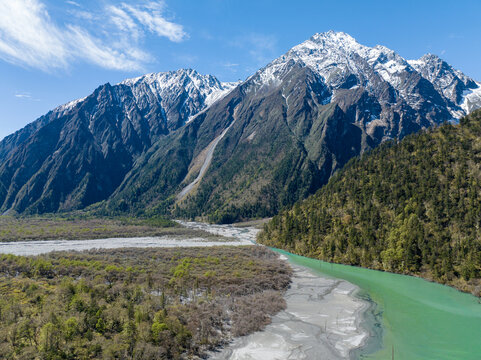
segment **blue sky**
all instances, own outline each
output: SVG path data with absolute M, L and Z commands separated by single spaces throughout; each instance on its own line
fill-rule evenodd
M 223 82 L 244 79 L 259 68 L 316 33 L 331 30 L 347 32 L 363 44 L 370 46 L 381 44 L 394 50 L 404 57 L 410 59 L 418 58 L 428 52 L 438 55 L 474 79 L 481 81 L 481 0 L 422 0 L 412 1 L 364 0 L 288 0 L 147 0 L 143 1 L 125 0 L 0 0 L 0 105 L 3 117 L 0 121 L 0 139 L 39 117 L 60 104 L 88 95 L 98 86 L 107 82 L 114 84 L 124 79 L 146 73 L 188 68 L 215 75 Z

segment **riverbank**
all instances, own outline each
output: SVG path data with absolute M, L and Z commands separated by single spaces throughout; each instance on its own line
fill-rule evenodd
M 373 326 L 376 322 L 382 326 L 382 337 L 374 332 L 369 341 L 368 346 L 363 348 L 361 352 L 355 351 L 357 355 L 362 355 L 362 359 L 379 360 L 391 359 L 393 351 L 395 360 L 450 360 L 455 359 L 478 360 L 481 353 L 481 344 L 479 335 L 481 331 L 481 304 L 475 296 L 458 291 L 450 287 L 430 282 L 420 278 L 337 264 L 333 264 L 292 254 L 281 250 L 276 250 L 289 258 L 290 262 L 313 269 L 320 274 L 346 280 L 362 288 L 361 295 L 367 295 L 376 305 L 374 314 L 369 311 L 365 314 L 377 317 L 366 322 L 366 328 L 373 330 L 380 329 Z M 370 347 L 373 337 L 376 342 L 380 342 L 379 346 Z
M 216 360 L 240 360 L 261 359 L 265 360 L 300 359 L 349 359 L 352 351 L 363 346 L 369 337 L 369 331 L 362 326 L 364 312 L 370 307 L 370 303 L 357 297 L 358 287 L 344 280 L 323 276 L 308 268 L 289 261 L 293 273 L 291 285 L 284 295 L 286 302 L 286 309 L 273 316 L 272 323 L 263 330 L 247 336 L 234 339 L 232 343 L 219 351 L 211 353 L 209 358 Z M 202 223 L 178 221 L 181 225 L 227 237 L 234 237 L 239 240 L 255 242 L 256 235 L 261 230 L 250 227 L 238 227 L 230 225 L 211 225 Z M 281 256 L 287 261 L 287 257 Z
M 363 345 L 367 339 L 369 334 L 361 325 L 363 312 L 369 307 L 368 303 L 354 296 L 359 289 L 346 281 L 319 276 L 307 268 L 290 263 L 293 270 L 292 282 L 284 297 L 286 301 L 286 309 L 273 316 L 272 323 L 260 332 L 236 339 L 220 352 L 211 354 L 211 359 L 218 360 L 277 359 L 348 359 L 351 351 Z

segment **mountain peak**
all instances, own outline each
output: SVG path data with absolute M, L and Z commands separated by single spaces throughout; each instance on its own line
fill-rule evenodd
M 342 32 L 331 31 L 321 33 L 317 33 L 313 35 L 310 39 L 304 42 L 293 48 L 293 50 L 297 48 L 298 50 L 302 48 L 307 48 L 311 50 L 317 49 L 320 50 L 326 50 L 350 52 L 354 52 L 358 51 L 364 47 L 355 40 L 352 36 L 346 33 Z
M 151 73 L 147 74 L 134 78 L 126 79 L 119 83 L 119 84 L 131 86 L 139 82 L 146 82 L 150 83 L 155 82 L 172 82 L 168 80 L 177 81 L 183 78 L 187 78 L 193 81 L 199 80 L 203 81 L 207 81 L 221 84 L 214 76 L 210 75 L 203 75 L 199 73 L 195 70 L 188 68 L 184 68 L 172 71 Z
M 430 61 L 444 61 L 438 55 L 431 53 L 427 53 L 423 55 L 419 60 Z
M 320 78 L 331 94 L 341 89 L 356 88 L 361 85 L 372 95 L 376 93 L 384 93 L 379 98 L 381 102 L 392 104 L 400 99 L 413 109 L 428 108 L 437 113 L 436 106 L 447 109 L 454 118 L 459 118 L 481 105 L 477 95 L 471 95 L 470 106 L 466 106 L 466 96 L 479 87 L 477 83 L 434 54 L 427 54 L 418 60 L 408 61 L 394 51 L 382 45 L 372 47 L 361 44 L 348 33 L 332 31 L 317 33 L 307 40 L 294 47 L 286 53 L 273 61 L 251 77 L 257 89 L 268 89 L 279 85 L 290 72 L 300 68 L 307 67 Z M 417 84 L 423 78 L 431 83 Z
M 307 65 L 319 69 L 326 65 L 330 67 L 335 66 L 346 66 L 350 68 L 355 67 L 353 57 L 358 56 L 369 63 L 372 66 L 377 63 L 383 63 L 389 60 L 395 61 L 405 68 L 408 65 L 406 61 L 394 51 L 382 45 L 378 45 L 371 47 L 360 44 L 357 40 L 347 33 L 341 32 L 330 31 L 322 33 L 318 33 L 314 35 L 308 40 L 294 47 L 285 55 L 300 58 Z
M 189 99 L 203 103 L 200 109 L 201 110 L 210 105 L 235 87 L 239 83 L 220 82 L 214 75 L 203 75 L 193 69 L 188 68 L 186 69 L 180 69 L 173 71 L 153 73 L 148 74 L 135 78 L 125 80 L 118 84 L 129 86 L 132 90 L 134 95 L 140 103 L 147 93 L 150 98 L 156 99 L 162 102 L 167 98 L 177 98 L 180 93 L 186 93 Z
M 338 31 L 329 30 L 329 31 L 314 34 L 310 39 L 312 41 L 334 41 L 338 42 L 353 43 L 351 42 L 357 43 L 357 41 L 350 35 L 344 32 Z
M 259 71 L 259 77 L 266 80 L 270 83 L 276 83 L 275 79 L 285 73 L 294 64 L 306 66 L 323 78 L 327 85 L 335 89 L 350 85 L 355 86 L 352 75 L 357 78 L 356 84 L 368 84 L 371 80 L 378 81 L 372 77 L 373 70 L 379 74 L 383 80 L 395 87 L 401 82 L 396 78 L 403 72 L 412 70 L 407 61 L 392 50 L 382 46 L 371 47 L 360 44 L 355 38 L 344 32 L 329 31 L 322 33 L 318 33 L 302 43 L 294 47 L 284 55 L 275 60 L 264 68 Z M 368 86 L 375 87 L 372 84 Z
M 428 67 L 441 69 L 442 67 L 446 70 L 454 71 L 454 69 L 445 61 L 437 55 L 431 53 L 427 53 L 418 59 L 412 60 L 408 60 L 409 64 L 414 67 L 418 71 L 419 71 Z
M 439 92 L 453 103 L 458 106 L 458 108 L 453 107 L 451 111 L 454 117 L 459 118 L 469 113 L 481 105 L 481 89 L 478 83 L 464 74 L 460 71 L 453 68 L 452 66 L 435 54 L 428 53 L 416 60 L 410 60 L 409 64 L 425 78 L 433 84 Z M 459 110 L 459 106 L 464 111 L 462 112 Z

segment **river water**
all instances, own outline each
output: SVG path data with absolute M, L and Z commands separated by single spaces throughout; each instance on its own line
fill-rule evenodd
M 288 258 L 295 271 L 293 286 L 286 295 L 288 309 L 274 317 L 272 326 L 265 331 L 237 340 L 221 354 L 215 354 L 217 359 L 336 359 L 353 357 L 363 359 L 389 360 L 393 358 L 397 360 L 481 360 L 481 304 L 480 299 L 448 287 L 413 277 L 336 264 L 331 264 L 291 254 L 280 250 L 275 250 Z M 39 241 L 0 243 L 0 252 L 21 255 L 35 255 L 52 251 L 85 250 L 95 248 L 208 246 L 221 245 L 250 245 L 255 241 L 258 229 L 180 222 L 185 226 L 204 230 L 233 238 L 228 241 L 215 242 L 202 239 L 181 239 L 172 237 L 86 240 L 78 241 Z M 324 341 L 324 352 L 311 350 L 320 340 Z M 370 340 L 359 350 L 352 352 L 353 348 L 365 342 L 367 331 L 371 335 Z M 362 310 L 366 309 L 367 300 L 375 305 L 364 312 L 364 322 L 360 323 Z M 306 324 L 296 325 L 296 316 L 303 321 L 307 318 Z M 357 299 L 353 297 L 358 286 L 361 290 L 357 294 Z M 296 346 L 304 350 L 295 353 Z M 314 330 L 310 335 L 308 329 Z
M 278 250 L 282 254 L 286 255 L 292 263 L 308 267 L 321 274 L 347 280 L 363 289 L 361 295 L 369 296 L 375 303 L 382 327 L 382 348 L 371 354 L 359 353 L 361 359 L 392 359 L 393 352 L 395 360 L 471 360 L 481 360 L 481 303 L 479 298 L 458 291 L 452 288 L 434 283 L 418 278 L 349 266 L 327 263 L 291 254 Z
M 343 265 L 326 263 L 274 249 L 288 258 L 292 265 L 304 267 L 322 277 L 330 277 L 334 280 L 343 279 L 359 287 L 361 291 L 357 293 L 358 298 L 367 299 L 374 304 L 364 315 L 364 327 L 369 331 L 371 338 L 367 345 L 351 354 L 353 358 L 384 360 L 394 359 L 401 360 L 481 360 L 481 302 L 479 298 L 456 290 L 450 287 L 438 284 L 419 278 Z M 244 237 L 246 230 L 225 226 L 217 226 L 217 229 L 231 229 L 223 231 L 238 231 Z M 319 353 L 312 359 L 330 359 L 328 355 Z M 256 231 L 252 230 L 246 238 L 253 240 Z M 209 231 L 209 226 L 198 224 L 203 230 Z M 265 355 L 262 359 L 268 359 Z M 250 359 L 246 356 L 241 358 Z M 281 359 L 288 357 L 277 357 Z

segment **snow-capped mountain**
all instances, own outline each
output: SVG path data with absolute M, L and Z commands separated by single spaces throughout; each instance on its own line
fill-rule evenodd
M 3 185 L 0 190 L 0 208 L 4 211 L 13 208 L 22 211 L 28 209 L 34 212 L 53 211 L 83 207 L 108 197 L 120 183 L 138 157 L 145 153 L 159 138 L 185 125 L 193 116 L 206 109 L 220 97 L 230 91 L 236 84 L 221 82 L 211 75 L 201 75 L 192 69 L 146 75 L 139 78 L 126 80 L 116 85 L 105 84 L 99 87 L 90 95 L 58 107 L 28 126 L 4 139 L 0 144 L 0 180 Z
M 266 92 L 279 88 L 296 68 L 311 71 L 311 92 L 315 93 L 319 104 L 337 103 L 345 112 L 353 105 L 353 100 L 362 93 L 365 98 L 362 105 L 357 103 L 353 121 L 369 135 L 381 141 L 391 138 L 401 137 L 418 129 L 462 117 L 477 108 L 481 107 L 481 87 L 476 82 L 433 55 L 427 55 L 418 60 L 408 61 L 394 51 L 379 45 L 373 47 L 363 46 L 347 33 L 331 31 L 317 34 L 273 61 L 249 78 L 247 91 Z M 285 102 L 289 103 L 285 93 Z
M 389 104 L 397 102 L 399 97 L 415 110 L 419 110 L 430 103 L 435 106 L 445 107 L 453 117 L 458 118 L 481 106 L 479 99 L 480 85 L 436 56 L 428 54 L 417 60 L 406 60 L 394 51 L 380 45 L 373 47 L 363 46 L 347 33 L 330 31 L 329 32 L 316 34 L 306 41 L 296 46 L 285 54 L 272 62 L 251 77 L 258 83 L 275 84 L 295 65 L 305 66 L 309 68 L 320 77 L 330 90 L 330 95 L 335 95 L 337 90 L 364 87 L 371 94 L 378 94 L 385 89 L 380 82 L 385 82 L 389 85 L 392 96 L 379 96 L 380 103 Z M 419 74 L 431 84 L 422 84 L 423 89 L 418 88 Z M 430 94 L 433 87 L 437 94 Z M 437 102 L 433 102 L 433 97 L 437 98 Z
M 168 109 L 166 112 L 167 119 L 180 117 L 183 121 L 189 120 L 199 112 L 211 105 L 217 100 L 233 89 L 238 83 L 221 82 L 215 77 L 211 75 L 202 75 L 191 69 L 149 74 L 136 78 L 123 81 L 118 85 L 124 85 L 130 88 L 137 104 L 143 110 L 147 109 L 152 102 L 159 102 L 164 109 Z M 174 108 L 172 104 L 182 103 L 180 108 Z
M 426 55 L 418 60 L 407 60 L 384 46 L 365 47 L 346 33 L 330 31 L 313 36 L 265 66 L 242 83 L 222 83 L 212 75 L 202 75 L 191 69 L 145 75 L 113 85 L 104 84 L 87 97 L 60 106 L 0 143 L 0 211 L 41 212 L 81 208 L 104 199 L 112 211 L 143 211 L 148 207 L 168 212 L 177 192 L 197 175 L 209 145 L 217 139 L 211 165 L 188 198 L 175 208 L 188 216 L 209 214 L 233 220 L 240 214 L 244 217 L 273 215 L 280 209 L 315 191 L 329 180 L 330 176 L 350 159 L 389 139 L 400 138 L 427 127 L 458 118 L 481 106 L 481 86 L 434 55 Z
M 181 70 L 147 74 L 136 78 L 127 79 L 113 86 L 117 103 L 135 104 L 142 114 L 147 114 L 155 107 L 160 106 L 163 110 L 167 122 L 176 126 L 168 126 L 175 128 L 184 124 L 199 112 L 205 109 L 234 88 L 240 82 L 220 82 L 214 75 L 203 75 L 192 69 L 179 69 Z M 65 114 L 87 98 L 82 98 L 58 107 L 54 111 L 61 115 Z
M 100 89 L 109 88 L 112 95 L 113 105 L 120 106 L 121 111 L 133 126 L 139 128 L 138 119 L 147 118 L 150 129 L 145 129 L 156 138 L 159 133 L 166 133 L 166 129 L 175 129 L 184 124 L 234 88 L 238 83 L 221 82 L 212 75 L 203 75 L 192 69 L 179 69 L 181 70 L 149 74 L 139 77 L 125 80 L 114 86 L 107 84 L 100 87 L 95 92 L 100 93 Z M 7 159 L 11 151 L 17 147 L 37 130 L 54 119 L 70 116 L 76 107 L 84 107 L 86 101 L 92 102 L 93 93 L 91 96 L 71 101 L 54 109 L 22 129 L 0 141 L 0 159 Z M 108 99 L 99 99 L 99 103 L 89 110 L 89 118 L 94 119 L 96 110 L 104 104 L 108 103 Z M 159 127 L 165 130 L 159 131 Z

